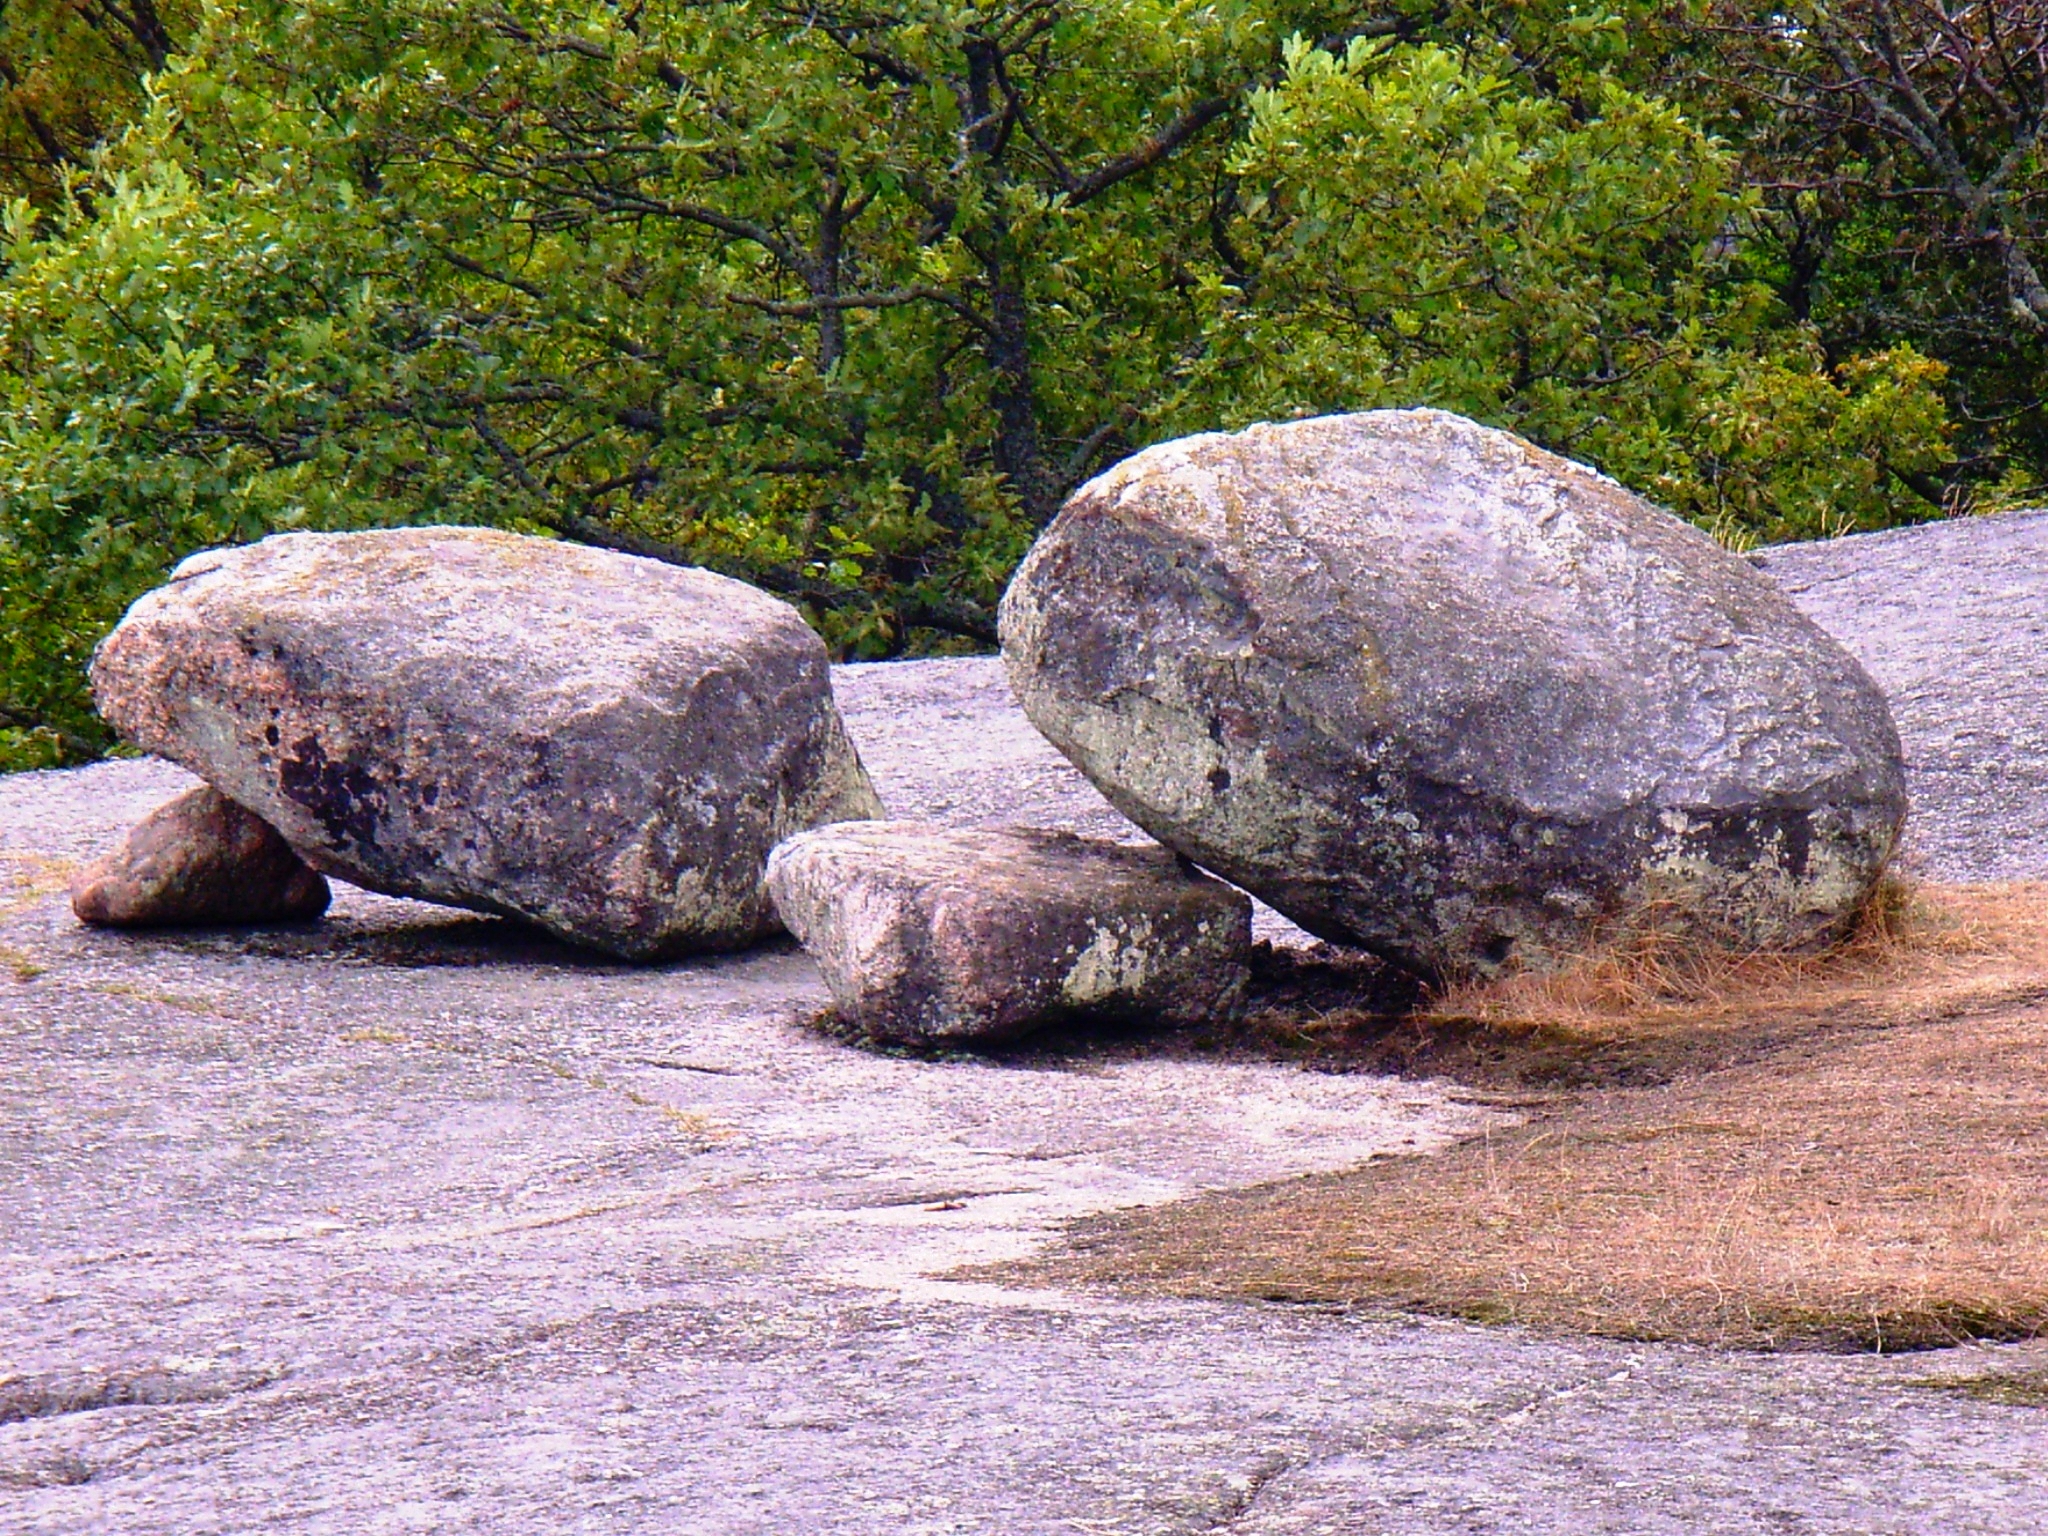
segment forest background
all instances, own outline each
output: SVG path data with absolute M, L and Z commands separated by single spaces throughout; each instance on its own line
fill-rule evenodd
M 1823 536 L 2026 502 L 2048 494 L 2048 190 L 2039 141 L 2048 95 L 2048 0 L 1403 0 L 1321 5 L 1242 0 L 817 0 L 521 0 L 0 0 L 0 768 L 86 760 L 109 743 L 82 685 L 89 650 L 130 601 L 191 550 L 280 530 L 474 521 L 724 569 L 791 598 L 843 657 L 985 649 L 1010 569 L 1074 486 L 1149 441 L 1266 418 L 1417 403 L 1457 410 L 1594 465 L 1735 543 Z

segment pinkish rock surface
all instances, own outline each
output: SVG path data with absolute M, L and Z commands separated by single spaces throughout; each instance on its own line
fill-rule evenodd
M 0 1528 L 10 1536 L 415 1536 L 423 1531 L 518 1536 L 1258 1536 L 1627 1533 L 1631 1536 L 2037 1536 L 2048 1527 L 2048 1414 L 1934 1386 L 2048 1369 L 2048 1345 L 1986 1346 L 1891 1356 L 1733 1355 L 1643 1341 L 1564 1338 L 1370 1310 L 997 1290 L 947 1273 L 1056 1242 L 1068 1218 L 1415 1155 L 1500 1124 L 1505 1112 L 1439 1083 L 1324 1072 L 1152 1038 L 1036 1038 L 1010 1050 L 915 1059 L 850 1048 L 805 1026 L 830 1000 L 813 963 L 788 943 L 652 967 L 615 965 L 519 926 L 337 887 L 326 922 L 271 930 L 101 931 L 72 918 L 69 875 L 192 779 L 147 759 L 0 780 Z M 2048 513 L 1975 518 L 1757 556 L 1885 687 L 1907 749 L 1912 865 L 1941 880 L 2048 879 Z M 1017 820 L 1140 837 L 1022 717 L 992 657 L 838 668 L 837 697 L 880 791 L 899 814 L 965 826 Z
M 327 909 L 331 896 L 327 881 L 298 858 L 274 827 L 204 784 L 165 803 L 130 830 L 121 845 L 84 870 L 71 889 L 72 907 L 79 920 L 98 926 L 123 927 L 262 924 L 315 918 Z
M 99 709 L 128 741 L 179 763 L 269 821 L 313 868 L 373 890 L 523 918 L 575 943 L 640 961 L 746 945 L 776 931 L 762 875 L 768 850 L 789 834 L 835 820 L 879 815 L 881 808 L 834 705 L 825 647 L 791 607 L 736 580 L 606 551 L 477 529 L 431 528 L 346 534 L 291 534 L 187 559 L 166 585 L 140 599 L 96 653 L 91 674 Z

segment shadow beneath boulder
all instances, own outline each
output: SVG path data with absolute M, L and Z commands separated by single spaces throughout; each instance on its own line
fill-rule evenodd
M 1237 1018 L 1166 1028 L 1141 1015 L 1081 1019 L 1047 1028 L 1015 1041 L 988 1043 L 957 1041 L 904 1042 L 864 1035 L 828 1010 L 809 1021 L 814 1029 L 855 1048 L 895 1057 L 931 1061 L 969 1061 L 1023 1070 L 1077 1071 L 1138 1059 L 1200 1059 L 1233 1062 L 1281 1062 L 1325 1072 L 1384 1071 L 1376 1045 L 1410 1018 L 1424 1000 L 1423 986 L 1414 976 L 1367 953 L 1320 943 L 1292 947 L 1261 941 L 1252 947 L 1251 983 L 1245 1008 Z
M 347 901 L 319 920 L 261 926 L 200 926 L 125 930 L 120 941 L 152 950 L 220 958 L 241 957 L 403 969 L 483 967 L 542 967 L 608 975 L 629 975 L 730 965 L 765 955 L 796 953 L 795 941 L 780 936 L 741 950 L 686 955 L 660 963 L 640 964 L 566 942 L 523 920 L 350 890 Z
M 296 930 L 274 929 L 243 935 L 239 947 L 246 954 L 285 959 L 318 958 L 349 964 L 413 968 L 468 967 L 496 965 L 534 965 L 602 971 L 629 971 L 635 968 L 614 957 L 565 943 L 536 926 L 511 918 L 462 914 L 443 919 L 389 926 L 346 920 Z
M 410 917 L 398 922 L 369 920 L 356 914 L 323 920 L 261 927 L 193 927 L 132 931 L 123 937 L 151 948 L 215 957 L 236 956 L 400 968 L 475 967 L 493 965 L 538 965 L 604 971 L 629 971 L 636 968 L 610 956 L 566 944 L 541 929 L 515 919 L 450 911 L 444 916 Z
M 1704 951 L 1690 958 L 1660 950 L 1596 952 L 1553 973 L 1518 973 L 1491 983 L 1436 990 L 1371 955 L 1323 944 L 1255 945 L 1248 1005 L 1237 1019 L 1167 1030 L 1140 1018 L 1080 1020 L 1007 1043 L 936 1042 L 922 1045 L 865 1040 L 828 1015 L 813 1022 L 821 1031 L 858 1047 L 911 1058 L 979 1061 L 1022 1069 L 1079 1071 L 1132 1059 L 1168 1057 L 1289 1063 L 1313 1071 L 1441 1080 L 1509 1099 L 1593 1090 L 1642 1090 L 1759 1063 L 1834 1036 L 1891 1028 L 1901 1019 L 1963 1013 L 2039 997 L 2048 953 L 2048 885 L 1916 887 L 1871 912 L 1848 939 L 1830 950 L 1796 954 Z

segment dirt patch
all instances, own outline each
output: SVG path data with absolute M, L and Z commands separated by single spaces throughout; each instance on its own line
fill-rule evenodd
M 1435 1313 L 1640 1339 L 1673 1338 L 1743 1348 L 1911 1349 L 2048 1331 L 2048 885 L 1926 889 L 1834 956 L 1799 962 L 1733 957 L 1713 965 L 1598 962 L 1577 974 L 1453 996 L 1399 1024 L 1339 1010 L 1296 1024 L 1329 1065 L 1390 1066 L 1524 1094 L 1533 1118 L 1432 1157 L 1390 1157 L 1357 1170 L 1084 1221 L 1061 1252 L 1006 1271 L 1008 1279 L 1279 1300 L 1389 1303 Z
M 2048 1408 L 2048 1369 L 2029 1370 L 1998 1370 L 1968 1375 L 1933 1378 L 1918 1384 L 1929 1389 L 1951 1392 L 1978 1401 L 2013 1407 Z

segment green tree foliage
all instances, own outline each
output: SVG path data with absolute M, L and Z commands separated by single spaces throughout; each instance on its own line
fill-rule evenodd
M 19 761 L 77 753 L 102 736 L 81 686 L 91 647 L 133 597 L 161 580 L 170 562 L 198 547 L 249 540 L 279 528 L 355 526 L 405 517 L 407 507 L 353 496 L 349 486 L 367 473 L 423 480 L 420 510 L 440 499 L 457 509 L 463 484 L 462 439 L 388 428 L 379 410 L 404 400 L 415 316 L 350 271 L 378 231 L 343 208 L 317 209 L 290 181 L 247 179 L 232 197 L 209 196 L 170 158 L 135 180 L 116 175 L 100 190 L 92 217 L 77 217 L 47 237 L 25 201 L 10 208 L 3 230 L 9 279 L 0 286 L 0 724 L 14 733 L 0 742 Z
M 278 529 L 475 520 L 717 566 L 791 596 L 846 655 L 986 644 L 996 595 L 1031 536 L 1080 480 L 1149 440 L 1261 416 L 1428 400 L 1527 432 L 1741 538 L 1881 525 L 1928 511 L 1901 476 L 1947 474 L 1942 365 L 1889 344 L 1831 351 L 1761 269 L 1763 204 L 1730 151 L 1664 98 L 1635 38 L 1647 12 L 1576 14 L 1559 1 L 1386 10 L 1195 0 L 901 0 L 889 7 L 754 0 L 482 9 L 456 0 L 215 1 L 191 17 L 116 134 L 114 97 L 90 120 L 107 141 L 53 177 L 15 176 L 0 293 L 0 755 L 77 754 L 103 739 L 80 686 L 83 657 L 125 604 L 190 549 Z
M 1250 96 L 1246 129 L 1230 162 L 1240 208 L 1230 242 L 1246 255 L 1208 291 L 1208 335 L 1188 416 L 1243 421 L 1322 410 L 1427 403 L 1501 425 L 1599 467 L 1732 538 L 1808 538 L 1894 522 L 1914 512 L 1915 494 L 1894 470 L 1933 474 L 1947 463 L 1939 367 L 1903 346 L 1825 367 L 1811 329 L 1792 322 L 1738 254 L 1751 209 L 1729 155 L 1670 106 L 1599 75 L 1581 82 L 1578 100 L 1531 87 L 1509 53 L 1356 40 L 1343 57 L 1299 41 L 1289 46 L 1284 79 Z
M 190 26 L 192 6 L 182 0 L 8 0 L 0 6 L 0 183 L 52 205 L 87 172 L 94 146 L 141 111 L 145 75 L 163 68 Z
M 1894 466 L 1931 502 L 1954 508 L 2042 498 L 2048 482 L 2048 185 L 2039 145 L 2048 103 L 2048 0 L 1807 0 L 1763 6 L 1746 0 L 1690 0 L 1667 14 L 1665 36 L 1687 60 L 1665 83 L 1740 156 L 1756 201 L 1754 253 L 1793 317 L 1812 326 L 1832 363 L 1904 343 L 1942 364 L 1957 450 L 1938 473 Z

